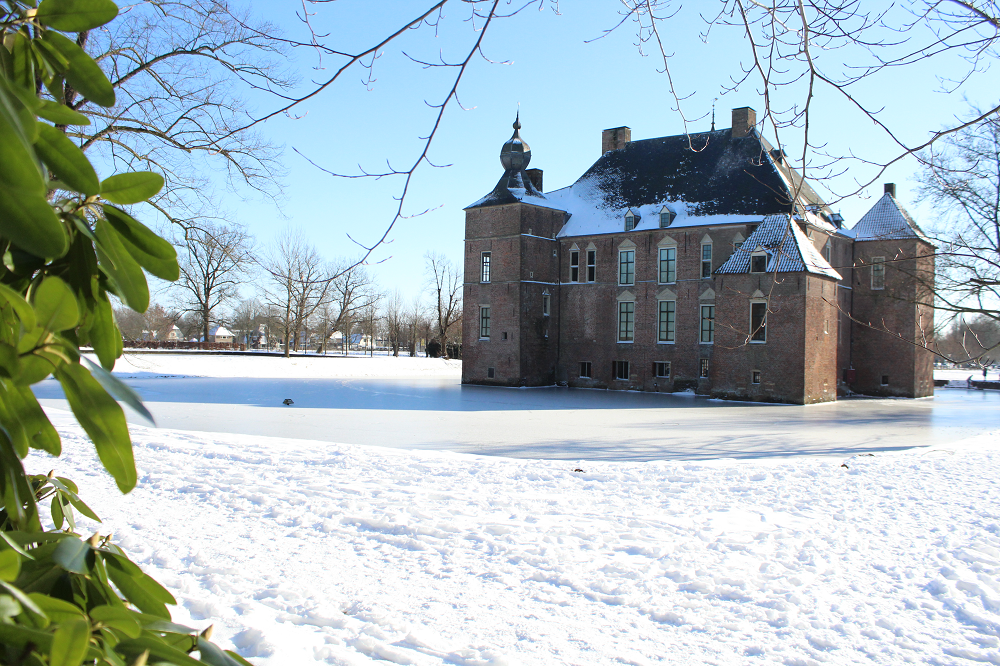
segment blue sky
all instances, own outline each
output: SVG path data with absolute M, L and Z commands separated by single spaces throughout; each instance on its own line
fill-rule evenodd
M 635 48 L 635 29 L 629 22 L 605 38 L 589 42 L 620 20 L 617 1 L 562 1 L 556 14 L 549 3 L 536 3 L 514 17 L 494 22 L 482 45 L 490 63 L 475 57 L 458 91 L 464 111 L 452 102 L 432 147 L 431 160 L 448 168 L 421 167 L 406 202 L 405 213 L 432 212 L 398 222 L 387 243 L 372 255 L 372 269 L 383 288 L 415 296 L 423 285 L 425 252 L 436 251 L 460 261 L 464 231 L 463 208 L 491 190 L 502 173 L 497 155 L 520 108 L 523 138 L 532 147 L 532 167 L 543 168 L 546 191 L 569 185 L 600 155 L 600 135 L 603 128 L 628 125 L 635 140 L 683 132 L 657 50 L 644 57 Z M 281 116 L 260 128 L 284 148 L 285 177 L 281 208 L 239 192 L 225 196 L 225 207 L 266 246 L 286 226 L 298 227 L 329 258 L 359 254 L 347 234 L 367 244 L 380 236 L 392 218 L 402 181 L 396 177 L 377 181 L 333 178 L 310 164 L 303 155 L 327 169 L 347 173 L 408 165 L 418 154 L 436 113 L 424 102 L 439 103 L 449 91 L 453 69 L 425 69 L 403 57 L 401 49 L 419 58 L 459 60 L 477 38 L 462 3 L 449 4 L 438 33 L 426 26 L 409 33 L 376 60 L 374 85 L 365 86 L 361 68 L 297 109 L 294 118 Z M 750 57 L 746 39 L 738 28 L 715 28 L 706 43 L 699 36 L 706 26 L 698 14 L 717 5 L 684 6 L 660 33 L 672 54 L 670 65 L 692 132 L 709 129 L 712 100 L 716 99 L 717 127 L 730 127 L 730 109 L 741 106 L 764 109 L 758 83 L 752 79 L 732 92 L 722 93 Z M 916 141 L 968 110 L 967 101 L 989 103 L 1000 86 L 995 70 L 981 72 L 957 92 L 941 93 L 937 74 L 956 70 L 962 63 L 951 55 L 927 63 L 888 71 L 855 87 L 855 95 L 871 108 L 885 107 L 881 115 L 906 141 Z M 313 20 L 328 44 L 347 51 L 360 48 L 399 26 L 430 3 L 405 0 L 342 0 L 314 6 Z M 855 153 L 874 161 L 888 159 L 894 149 L 887 137 L 831 90 L 818 89 L 810 135 L 835 154 Z M 913 204 L 915 160 L 908 159 L 890 168 L 874 186 L 835 205 L 851 225 L 882 195 L 881 182 L 897 182 L 899 197 L 925 226 L 931 213 Z M 251 11 L 278 24 L 289 35 L 304 35 L 294 12 L 302 6 L 298 2 L 254 3 Z M 327 77 L 334 60 L 326 59 L 327 70 L 315 71 L 315 54 L 303 49 L 293 53 L 289 65 L 305 79 Z M 855 181 L 872 178 L 871 169 L 855 163 L 830 183 L 840 191 L 853 190 Z M 834 72 L 860 55 L 840 49 L 818 54 L 821 65 Z M 795 85 L 777 92 L 777 106 L 790 106 L 803 89 Z M 276 102 L 258 94 L 250 99 L 258 111 L 271 110 Z M 801 135 L 784 134 L 790 155 L 801 151 Z

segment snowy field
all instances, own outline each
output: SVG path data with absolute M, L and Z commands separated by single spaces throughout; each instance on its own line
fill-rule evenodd
M 91 446 L 48 381 L 38 391 L 65 442 L 59 461 L 34 452 L 26 462 L 30 472 L 56 471 L 79 482 L 84 498 L 106 521 L 99 526 L 178 597 L 174 620 L 200 628 L 215 623 L 214 639 L 260 665 L 375 663 L 485 665 L 594 664 L 1000 664 L 1000 392 L 942 389 L 930 400 L 859 400 L 807 407 L 739 404 L 682 396 L 596 391 L 481 389 L 457 386 L 460 364 L 424 359 L 287 359 L 133 355 L 115 371 L 141 392 L 161 422 L 215 423 L 233 433 L 132 426 L 140 485 L 124 499 L 99 469 Z M 273 406 L 288 390 L 297 390 L 295 407 Z M 480 442 L 486 455 L 470 455 L 463 439 Z M 336 443 L 344 434 L 383 445 Z M 324 436 L 293 439 L 301 431 Z

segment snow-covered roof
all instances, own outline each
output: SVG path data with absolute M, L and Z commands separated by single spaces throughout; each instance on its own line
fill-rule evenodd
M 887 192 L 861 219 L 852 229 L 857 241 L 888 240 L 895 240 L 913 238 L 918 238 L 932 244 L 932 242 L 922 231 L 904 208 Z
M 233 333 L 229 331 L 229 330 L 222 326 L 218 326 L 210 330 L 209 334 L 216 337 L 223 336 L 227 336 L 232 337 Z
M 751 256 L 755 252 L 763 250 L 768 258 L 766 268 L 767 273 L 807 272 L 841 280 L 842 276 L 827 262 L 788 214 L 778 214 L 765 217 L 763 221 L 723 265 L 715 273 L 720 274 L 750 273 Z

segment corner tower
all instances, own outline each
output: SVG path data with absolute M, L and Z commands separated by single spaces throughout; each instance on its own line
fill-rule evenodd
M 541 191 L 542 171 L 537 169 L 527 169 L 531 156 L 530 148 L 519 135 L 519 115 L 513 124 L 514 134 L 501 148 L 500 159 L 504 172 L 492 192 L 465 209 L 466 223 L 464 268 L 463 357 L 463 383 L 517 386 L 536 386 L 555 384 L 559 334 L 559 244 L 555 238 L 566 220 L 566 213 L 549 202 Z

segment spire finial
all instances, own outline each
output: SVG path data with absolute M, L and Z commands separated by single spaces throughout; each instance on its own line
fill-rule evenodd
M 519 109 L 518 109 L 513 127 L 516 131 L 517 130 L 521 129 L 521 125 L 519 121 Z
M 717 98 L 713 98 L 712 108 L 712 112 L 711 131 L 715 131 L 715 104 L 717 100 Z

